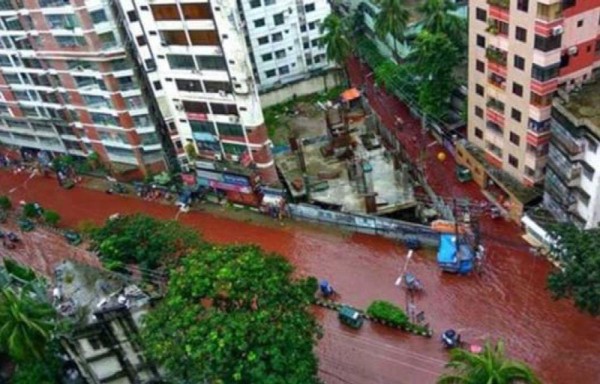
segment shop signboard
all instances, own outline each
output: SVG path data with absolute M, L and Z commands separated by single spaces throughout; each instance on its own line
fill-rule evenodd
M 207 115 L 203 113 L 187 113 L 187 118 L 190 120 L 202 121 L 206 121 L 207 119 Z
M 228 174 L 223 173 L 223 182 L 228 183 L 234 185 L 247 186 L 251 185 L 247 177 L 243 176 Z
M 219 182 L 223 181 L 223 175 L 220 173 L 203 170 L 196 170 L 196 174 L 198 177 L 202 177 L 207 179 L 210 180 L 219 181 Z
M 234 185 L 216 181 L 212 180 L 209 181 L 210 185 L 213 189 L 214 188 L 227 191 L 231 191 L 243 193 L 250 193 L 251 189 L 250 188 L 246 186 Z
M 213 162 L 201 160 L 196 160 L 195 164 L 196 168 L 212 170 L 215 170 L 215 166 Z

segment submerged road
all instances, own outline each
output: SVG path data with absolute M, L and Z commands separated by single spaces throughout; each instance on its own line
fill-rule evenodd
M 415 299 L 418 309 L 423 310 L 437 335 L 446 328 L 453 327 L 461 331 L 466 341 L 480 343 L 487 338 L 503 338 L 510 354 L 531 364 L 548 383 L 567 383 L 590 384 L 600 382 L 600 365 L 596 364 L 600 351 L 600 323 L 592 318 L 578 313 L 569 302 L 553 302 L 545 288 L 545 278 L 551 267 L 549 263 L 528 253 L 526 246 L 519 246 L 512 225 L 483 222 L 484 231 L 495 235 L 486 241 L 489 255 L 483 274 L 464 277 L 443 274 L 436 268 L 433 251 L 419 251 L 413 258 L 409 269 L 423 281 L 426 291 Z M 202 232 L 207 240 L 222 243 L 255 243 L 270 251 L 281 253 L 297 266 L 298 272 L 329 279 L 341 295 L 340 301 L 365 308 L 373 299 L 386 299 L 404 306 L 404 292 L 393 285 L 404 261 L 406 250 L 385 239 L 361 235 L 343 235 L 293 225 L 277 228 L 237 221 L 201 212 L 180 215 L 180 221 Z M 321 374 L 325 382 L 334 384 L 407 383 L 434 383 L 448 357 L 436 337 L 430 340 L 367 323 L 357 332 L 339 324 L 334 313 L 319 309 L 317 313 L 324 325 L 325 335 L 319 345 L 318 352 L 321 359 Z M 142 212 L 159 218 L 172 219 L 177 214 L 174 207 L 141 201 L 131 197 L 111 195 L 78 187 L 69 191 L 59 188 L 54 180 L 37 177 L 25 182 L 27 175 L 14 175 L 0 170 L 0 194 L 10 194 L 14 200 L 38 201 L 42 206 L 58 211 L 62 216 L 64 225 L 76 227 L 83 219 L 100 223 L 113 213 L 131 213 Z M 22 235 L 26 242 L 34 242 L 39 256 L 23 255 L 31 262 L 60 251 L 50 246 L 53 240 L 33 232 Z M 502 243 L 502 238 L 511 241 L 511 247 Z M 77 254 L 69 251 L 64 256 L 71 257 Z

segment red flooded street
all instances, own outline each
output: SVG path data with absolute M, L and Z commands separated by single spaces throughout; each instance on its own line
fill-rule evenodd
M 550 268 L 549 263 L 527 253 L 525 247 L 507 247 L 491 239 L 487 244 L 489 256 L 482 276 L 457 277 L 440 273 L 435 264 L 433 251 L 418 251 L 409 268 L 423 281 L 426 291 L 416 299 L 417 309 L 424 310 L 437 335 L 432 339 L 411 336 L 367 323 L 358 333 L 341 326 L 333 313 L 322 310 L 317 311 L 323 319 L 325 335 L 319 346 L 322 374 L 327 383 L 433 383 L 443 366 L 446 356 L 437 338 L 445 328 L 454 327 L 461 330 L 466 341 L 479 342 L 486 338 L 500 338 L 506 341 L 510 354 L 529 362 L 548 383 L 597 383 L 600 379 L 600 367 L 595 363 L 600 355 L 600 324 L 596 320 L 578 313 L 568 302 L 553 302 L 544 288 L 546 275 Z M 282 253 L 298 266 L 299 272 L 329 279 L 341 295 L 340 301 L 366 308 L 372 299 L 386 299 L 404 306 L 404 293 L 393 285 L 404 259 L 405 250 L 385 239 L 359 235 L 342 236 L 294 226 L 274 228 L 223 218 L 200 212 L 180 216 L 181 221 L 201 231 L 208 240 L 224 243 L 241 242 L 258 244 L 268 250 Z M 125 213 L 142 212 L 163 218 L 175 218 L 175 208 L 121 196 L 110 195 L 79 187 L 68 191 L 59 188 L 53 179 L 35 178 L 22 185 L 28 176 L 0 172 L 0 194 L 6 194 L 12 187 L 21 186 L 11 194 L 14 200 L 37 201 L 45 207 L 59 211 L 66 225 L 73 226 L 85 219 L 100 222 L 115 212 Z M 495 229 L 490 222 L 483 222 L 484 233 L 495 233 L 495 238 L 505 238 L 516 244 L 514 228 L 504 224 Z M 21 234 L 26 243 L 30 241 L 42 242 L 31 248 L 44 253 L 56 252 L 49 245 L 52 241 L 35 233 Z

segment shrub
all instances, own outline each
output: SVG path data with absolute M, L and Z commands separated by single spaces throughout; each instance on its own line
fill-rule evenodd
M 89 220 L 83 220 L 78 223 L 76 227 L 78 231 L 85 235 L 89 235 L 94 232 L 93 231 L 97 229 L 98 227 L 93 221 Z
M 392 325 L 399 326 L 406 326 L 409 322 L 408 317 L 404 311 L 400 308 L 391 303 L 386 301 L 376 300 L 371 303 L 367 309 L 367 314 L 374 318 L 384 321 Z
M 39 217 L 40 214 L 38 210 L 33 203 L 28 203 L 23 206 L 23 215 L 27 218 L 35 218 Z
M 45 223 L 52 226 L 56 226 L 60 220 L 61 219 L 60 215 L 56 212 L 48 210 L 44 212 L 43 216 L 44 220 Z
M 11 209 L 12 205 L 12 204 L 9 197 L 7 196 L 0 196 L 0 209 L 3 210 L 7 210 Z

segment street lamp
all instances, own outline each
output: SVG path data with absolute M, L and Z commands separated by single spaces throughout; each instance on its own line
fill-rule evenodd
M 414 313 L 416 309 L 413 302 L 412 290 L 407 288 L 405 291 L 405 309 L 407 314 L 413 323 L 414 321 Z M 413 249 L 410 249 L 407 254 L 406 260 L 403 268 L 400 275 L 398 277 L 395 282 L 395 286 L 401 287 L 409 263 L 413 255 L 414 251 Z

